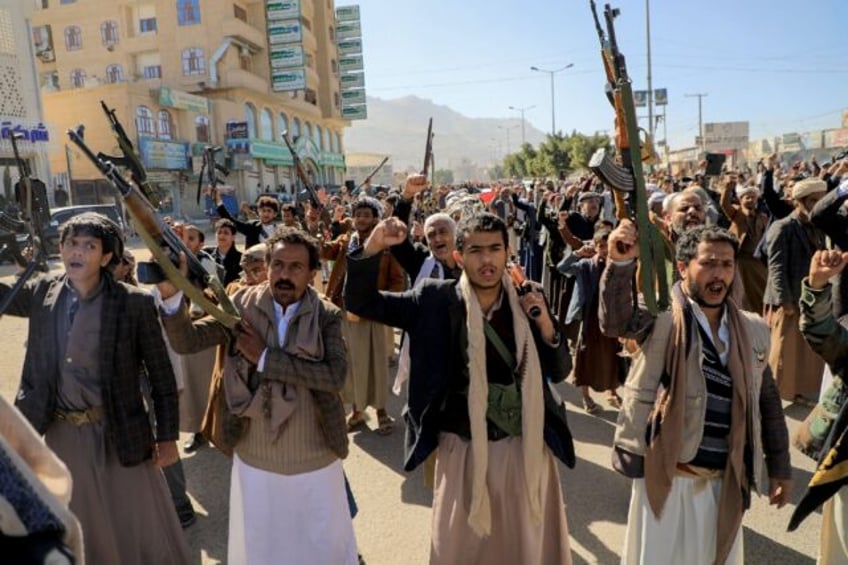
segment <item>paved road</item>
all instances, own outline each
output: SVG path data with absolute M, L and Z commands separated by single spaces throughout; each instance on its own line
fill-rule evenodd
M 368 430 L 351 435 L 351 453 L 344 465 L 361 511 L 354 522 L 359 549 L 370 565 L 411 565 L 428 563 L 431 493 L 424 488 L 420 470 L 407 474 L 402 471 L 402 426 L 389 437 L 380 437 L 374 431 L 376 418 L 372 412 Z M 622 543 L 630 491 L 629 482 L 614 472 L 608 464 L 616 412 L 608 408 L 596 416 L 588 416 L 580 409 L 579 394 L 571 385 L 560 385 L 560 391 L 568 403 L 570 423 L 576 442 L 578 461 L 574 471 L 561 467 L 573 553 L 574 563 L 617 563 Z M 229 460 L 210 447 L 184 457 L 189 492 L 199 513 L 199 520 L 186 532 L 198 564 L 226 563 L 227 516 L 229 483 Z M 756 499 L 744 522 L 745 563 L 774 565 L 815 563 L 821 514 L 813 514 L 797 532 L 789 534 L 785 531 L 792 509 L 772 510 L 764 499 Z M 0 321 L 0 331 L 5 343 L 0 360 L 0 394 L 11 399 L 16 389 L 23 360 L 27 321 L 7 316 Z M 794 500 L 798 499 L 815 465 L 793 449 L 792 458 L 797 478 Z M 785 409 L 791 433 L 809 411 L 793 405 Z M 390 395 L 389 411 L 399 419 L 401 402 Z M 0 269 L 0 281 L 12 282 L 12 268 L 5 264 Z M 137 252 L 140 259 L 146 256 L 146 251 Z

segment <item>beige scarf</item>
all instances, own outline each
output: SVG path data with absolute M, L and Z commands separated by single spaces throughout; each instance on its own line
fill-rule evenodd
M 486 366 L 486 349 L 482 310 L 467 275 L 463 274 L 459 282 L 461 294 L 467 309 L 466 324 L 468 340 L 469 378 L 468 404 L 471 436 L 471 450 L 473 459 L 471 493 L 468 523 L 480 537 L 488 536 L 491 532 L 491 509 L 487 483 L 488 455 L 488 441 L 486 417 L 488 405 L 488 384 Z M 504 274 L 502 285 L 512 312 L 522 403 L 522 442 L 527 495 L 531 514 L 536 525 L 541 523 L 542 492 L 547 468 L 544 464 L 544 443 L 543 438 L 544 408 L 541 367 L 529 323 L 518 300 L 518 296 L 509 276 Z
M 665 369 L 670 377 L 669 387 L 663 390 L 649 418 L 649 426 L 657 423 L 645 454 L 645 478 L 648 501 L 655 516 L 660 516 L 669 493 L 679 460 L 685 416 L 687 349 L 697 333 L 691 309 L 679 282 L 672 288 L 672 335 L 666 354 Z M 736 304 L 731 300 L 726 300 L 726 311 L 730 336 L 728 367 L 732 383 L 731 426 L 728 442 L 729 451 L 719 500 L 717 534 L 716 563 L 723 563 L 729 553 L 742 520 L 744 510 L 742 493 L 748 486 L 744 470 L 744 449 L 746 440 L 748 403 L 747 370 L 753 367 L 752 348 L 749 334 Z

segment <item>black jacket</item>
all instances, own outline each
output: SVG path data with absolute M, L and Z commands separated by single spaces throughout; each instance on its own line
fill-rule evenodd
M 449 389 L 467 379 L 462 347 L 465 315 L 465 309 L 456 280 L 446 281 L 428 279 L 419 287 L 400 293 L 377 291 L 376 282 L 381 254 L 365 258 L 358 252 L 348 256 L 348 275 L 345 290 L 345 302 L 347 310 L 357 315 L 405 330 L 410 335 L 410 373 L 408 401 L 403 413 L 406 426 L 405 470 L 410 471 L 422 463 L 437 446 L 440 427 L 441 406 Z M 556 347 L 545 344 L 531 322 L 544 377 L 553 382 L 561 382 L 571 370 L 571 359 L 563 342 Z M 570 466 L 574 464 L 574 454 L 570 436 L 556 433 L 552 414 L 546 409 L 544 434 L 546 442 L 554 455 Z M 550 390 L 544 385 L 546 408 L 550 405 Z
M 241 263 L 242 253 L 237 250 L 234 244 L 223 258 L 223 262 L 218 262 L 217 248 L 213 246 L 204 248 L 204 251 L 208 253 L 217 263 L 223 267 L 224 275 L 222 282 L 225 287 L 230 283 L 238 279 L 242 270 Z

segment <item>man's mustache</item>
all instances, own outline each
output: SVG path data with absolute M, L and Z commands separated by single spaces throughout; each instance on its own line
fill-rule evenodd
M 274 288 L 280 290 L 294 290 L 295 286 L 293 282 L 283 279 L 281 279 L 275 283 Z

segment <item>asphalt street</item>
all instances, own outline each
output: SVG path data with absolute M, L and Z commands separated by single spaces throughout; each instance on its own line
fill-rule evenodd
M 403 431 L 400 415 L 402 401 L 390 394 L 389 411 L 398 421 L 392 436 L 383 437 L 376 434 L 376 414 L 370 413 L 368 429 L 351 435 L 351 452 L 344 465 L 360 510 L 354 524 L 360 551 L 369 565 L 412 565 L 428 563 L 431 492 L 425 488 L 421 470 L 406 474 L 402 469 Z M 577 466 L 572 470 L 560 466 L 562 484 L 565 492 L 574 563 L 618 563 L 623 538 L 630 493 L 630 482 L 612 470 L 609 462 L 616 412 L 595 396 L 603 411 L 591 416 L 583 412 L 578 391 L 568 383 L 558 387 L 568 406 L 568 415 L 578 457 Z M 230 464 L 227 458 L 211 447 L 192 454 L 183 454 L 189 492 L 198 513 L 198 522 L 185 531 L 197 563 L 210 564 L 226 562 L 227 524 Z M 796 532 L 787 533 L 786 529 L 794 504 L 779 510 L 769 507 L 767 499 L 756 498 L 744 521 L 744 542 L 746 563 L 775 565 L 814 563 L 819 541 L 820 513 L 813 514 Z M 9 399 L 14 398 L 24 357 L 27 320 L 5 316 L 0 322 L 0 334 L 4 338 L 3 354 L 0 358 L 0 394 Z M 792 458 L 795 473 L 794 502 L 798 500 L 814 468 L 814 462 L 793 449 Z M 788 404 L 785 411 L 791 434 L 810 409 Z M 4 264 L 0 269 L 0 280 L 12 284 L 13 267 Z M 136 242 L 137 258 L 142 261 L 148 254 Z M 57 271 L 62 265 L 52 260 L 51 267 Z

